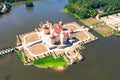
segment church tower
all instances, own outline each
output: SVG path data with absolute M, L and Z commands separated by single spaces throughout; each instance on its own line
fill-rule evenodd
M 48 27 L 46 26 L 48 25 L 43 25 L 43 28 L 44 34 L 50 34 L 50 31 Z

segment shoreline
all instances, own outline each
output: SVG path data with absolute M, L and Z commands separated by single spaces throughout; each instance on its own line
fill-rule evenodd
M 29 64 L 25 64 L 23 65 L 28 66 L 29 65 L 34 66 L 41 69 L 50 69 L 60 72 L 66 71 L 65 70 L 71 65 L 73 64 L 68 64 L 65 66 L 58 66 L 57 68 L 51 67 L 46 67 L 48 68 L 40 66 L 34 64 L 28 63 Z
M 118 37 L 120 37 L 120 32 L 117 32 L 115 35 Z
M 68 14 L 72 16 L 80 21 L 79 17 L 76 15 L 68 11 L 67 8 L 63 8 L 61 11 Z M 81 23 L 82 23 L 82 22 L 81 21 Z

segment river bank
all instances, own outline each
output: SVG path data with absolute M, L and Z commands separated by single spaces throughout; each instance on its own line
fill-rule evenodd
M 120 37 L 120 32 L 117 32 L 115 35 L 119 37 Z
M 0 3 L 1 4 L 0 15 L 10 12 L 12 6 L 8 3 Z
M 41 58 L 34 60 L 36 61 L 32 61 L 28 63 L 25 63 L 25 58 L 22 53 L 21 51 L 16 51 L 18 50 L 15 51 L 22 62 L 23 63 L 25 64 L 23 65 L 34 65 L 36 67 L 40 68 L 49 69 L 49 68 L 53 69 L 57 71 L 64 71 L 66 67 L 66 64 L 68 67 L 68 63 L 62 58 L 55 59 L 51 56 L 49 56 L 45 58 L 39 59 Z
M 21 4 L 25 4 L 27 8 L 28 5 L 30 5 L 29 7 L 33 7 L 33 0 L 32 0 L 32 2 L 31 2 L 31 1 L 22 1 L 9 3 L 9 2 L 0 3 L 1 4 L 0 7 L 1 7 L 0 10 L 0 15 L 2 15 L 11 11 L 12 6 L 15 6 L 19 4 L 20 5 Z M 27 6 L 26 4 L 27 2 Z M 32 4 L 31 4 L 29 3 L 32 3 Z
M 95 31 L 99 34 L 103 36 L 104 37 L 108 37 L 112 35 L 116 34 L 117 30 L 116 32 L 116 29 L 112 28 L 111 26 L 106 24 L 107 22 L 106 23 L 100 19 L 99 20 L 95 18 L 89 17 L 91 18 L 84 19 L 80 19 L 78 15 L 77 17 L 77 15 L 72 13 L 67 10 L 67 8 L 63 8 L 63 10 L 62 11 L 68 14 L 73 16 L 81 22 L 86 26 L 89 27 L 89 28 L 94 30 Z M 106 17 L 102 17 L 100 18 L 104 18 Z M 115 13 L 114 15 L 116 15 Z M 111 15 L 110 14 L 110 16 L 111 16 Z M 108 17 L 108 19 L 109 19 L 109 18 Z M 113 24 L 113 26 L 114 26 L 114 25 Z

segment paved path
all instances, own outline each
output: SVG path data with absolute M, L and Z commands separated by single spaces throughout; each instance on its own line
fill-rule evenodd
M 108 16 L 114 20 L 112 20 L 105 23 L 112 24 L 114 24 L 112 25 L 119 23 L 120 22 L 120 18 L 116 18 L 112 16 Z
M 120 23 L 120 18 L 116 18 L 110 15 L 110 16 L 108 17 L 113 19 L 111 20 L 106 21 L 104 18 L 100 18 L 104 21 L 105 21 L 108 26 L 115 30 L 117 29 L 112 25 L 114 25 Z

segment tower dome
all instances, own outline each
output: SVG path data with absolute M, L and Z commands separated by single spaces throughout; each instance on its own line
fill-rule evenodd
M 62 25 L 65 24 L 61 21 L 60 20 L 59 25 Z

